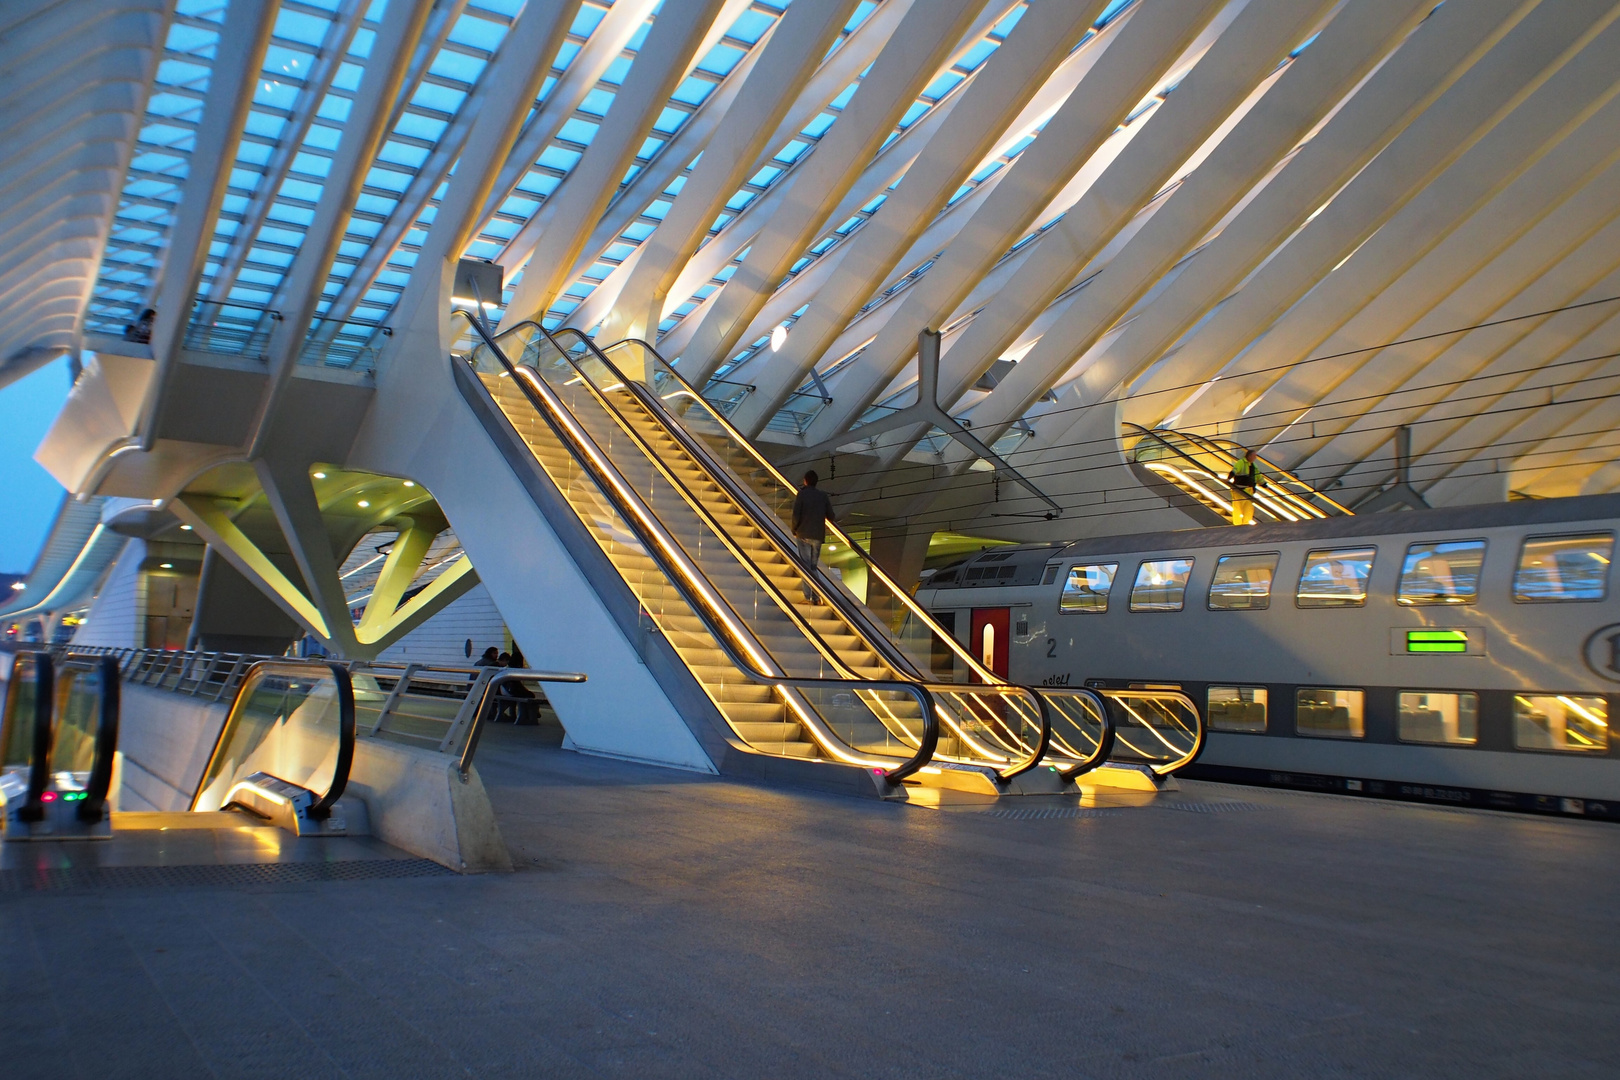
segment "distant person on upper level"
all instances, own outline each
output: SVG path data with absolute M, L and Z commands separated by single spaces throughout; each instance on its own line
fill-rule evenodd
M 155 317 L 155 310 L 151 308 L 145 308 L 136 321 L 126 326 L 123 336 L 125 340 L 140 343 L 150 343 L 153 325 Z
M 1253 524 L 1254 519 L 1253 497 L 1258 481 L 1258 468 L 1255 449 L 1247 449 L 1241 459 L 1234 459 L 1233 466 L 1227 477 L 1232 489 L 1232 524 L 1237 525 Z
M 792 512 L 792 531 L 797 541 L 798 555 L 807 575 L 813 572 L 819 561 L 822 546 L 825 541 L 827 521 L 836 521 L 829 496 L 817 487 L 819 476 L 814 470 L 807 470 L 802 479 L 802 486 L 795 499 Z M 807 576 L 802 585 L 806 602 L 819 603 L 819 599 L 812 589 Z

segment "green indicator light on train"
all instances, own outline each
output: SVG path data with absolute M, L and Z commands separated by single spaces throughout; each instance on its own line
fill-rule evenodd
M 1406 632 L 1407 653 L 1444 653 L 1457 654 L 1466 653 L 1468 643 L 1467 632 L 1463 630 L 1410 630 Z

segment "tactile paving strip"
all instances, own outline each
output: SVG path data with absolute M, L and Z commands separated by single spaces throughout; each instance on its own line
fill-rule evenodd
M 1061 807 L 1048 807 L 1044 808 L 1006 808 L 983 811 L 984 816 L 1018 820 L 1087 818 L 1113 816 L 1123 812 L 1119 809 L 1105 808 Z
M 1245 802 L 1179 802 L 1166 801 L 1152 803 L 1153 808 L 1195 813 L 1210 814 L 1233 812 L 1264 811 L 1270 808 L 1261 804 Z
M 0 893 L 121 888 L 214 887 L 260 886 L 318 882 L 455 876 L 453 871 L 428 860 L 363 859 L 350 861 L 168 866 L 88 867 L 40 869 L 13 869 L 0 871 Z

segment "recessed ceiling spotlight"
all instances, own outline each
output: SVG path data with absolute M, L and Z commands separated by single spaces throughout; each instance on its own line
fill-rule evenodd
M 405 480 L 402 485 L 407 488 L 413 488 L 417 485 L 413 481 Z
M 169 570 L 174 568 L 173 563 L 166 562 L 159 565 L 161 569 Z
M 193 526 L 186 524 L 182 524 L 180 527 L 182 531 L 193 531 Z
M 315 479 L 325 479 L 328 475 L 324 472 L 318 471 L 312 474 Z
M 368 508 L 370 505 L 369 501 L 363 499 L 358 501 L 358 506 L 362 508 Z

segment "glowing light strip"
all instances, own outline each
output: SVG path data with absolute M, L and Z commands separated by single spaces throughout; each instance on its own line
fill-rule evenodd
M 67 586 L 90 552 L 105 529 L 99 522 L 93 529 L 74 561 L 61 576 L 51 592 L 38 602 L 26 608 L 6 614 L 4 618 L 9 620 L 48 610 L 50 605 Z

